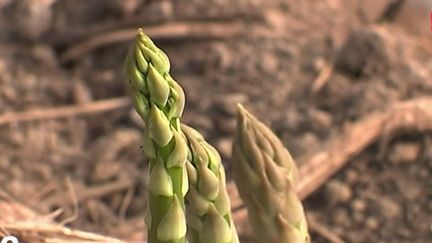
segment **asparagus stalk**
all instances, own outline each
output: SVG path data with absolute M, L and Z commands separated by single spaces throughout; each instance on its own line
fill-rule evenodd
M 297 173 L 297 168 L 289 153 L 284 147 L 282 143 L 272 131 L 248 112 L 240 105 L 238 105 L 237 120 L 237 127 L 233 147 L 233 169 L 234 177 L 239 193 L 247 208 L 251 225 L 254 233 L 254 237 L 258 243 L 265 243 L 269 242 L 280 243 L 303 243 L 310 242 L 310 238 L 308 232 L 303 208 L 301 202 L 296 193 Z
M 189 177 L 190 188 L 186 198 L 186 209 L 188 229 L 188 239 L 190 243 L 238 243 L 239 241 L 235 227 L 231 215 L 231 211 L 230 200 L 226 188 L 226 181 L 224 168 L 221 162 L 221 158 L 216 149 L 206 142 L 199 132 L 188 126 L 182 124 L 182 130 L 185 136 L 189 146 L 188 161 L 186 165 Z
M 183 90 L 169 74 L 170 66 L 168 57 L 139 29 L 134 43 L 127 56 L 125 66 L 129 85 L 133 98 L 136 111 L 142 118 L 146 125 L 143 137 L 143 149 L 149 160 L 149 201 L 146 216 L 146 223 L 148 230 L 148 243 L 185 243 L 186 227 L 184 207 L 184 198 L 188 190 L 188 180 L 185 165 L 187 157 L 188 148 L 181 131 L 180 120 L 184 107 L 185 99 Z

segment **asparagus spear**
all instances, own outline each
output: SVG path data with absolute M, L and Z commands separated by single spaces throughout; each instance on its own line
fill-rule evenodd
M 142 118 L 146 125 L 143 137 L 143 149 L 149 160 L 149 201 L 146 216 L 146 223 L 148 230 L 148 243 L 185 243 L 186 227 L 184 208 L 184 198 L 188 190 L 188 180 L 185 165 L 187 157 L 188 148 L 181 131 L 180 120 L 184 107 L 185 99 L 183 90 L 169 74 L 170 64 L 167 56 L 139 29 L 134 43 L 127 56 L 125 66 L 129 85 L 133 98 L 136 111 Z
M 206 142 L 199 132 L 188 126 L 182 124 L 182 130 L 188 142 L 189 148 L 188 161 L 186 165 L 189 177 L 190 188 L 186 198 L 186 204 L 188 231 L 188 239 L 190 243 L 238 243 L 239 241 L 235 227 L 231 215 L 231 211 L 230 200 L 226 188 L 226 181 L 224 169 L 219 155 L 215 148 Z
M 303 208 L 301 202 L 296 193 L 295 189 L 297 181 L 297 168 L 292 158 L 281 142 L 272 131 L 248 112 L 240 105 L 238 105 L 237 120 L 237 127 L 233 147 L 233 169 L 234 177 L 239 193 L 247 208 L 251 225 L 254 233 L 254 237 L 258 243 L 265 243 L 269 242 L 280 243 L 303 243 L 310 242 Z

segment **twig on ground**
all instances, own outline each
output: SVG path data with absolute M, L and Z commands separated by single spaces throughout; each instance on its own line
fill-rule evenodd
M 324 86 L 332 75 L 334 69 L 334 65 L 332 64 L 324 63 L 322 68 L 321 69 L 319 74 L 316 78 L 312 83 L 312 87 L 311 88 L 312 94 L 315 94 L 319 92 Z
M 346 128 L 343 134 L 331 140 L 320 152 L 309 155 L 299 159 L 300 162 L 304 161 L 303 165 L 300 169 L 300 177 L 302 178 L 299 183 L 298 188 L 301 198 L 305 198 L 317 189 L 323 184 L 335 173 L 340 169 L 355 156 L 362 152 L 366 148 L 389 130 L 395 131 L 402 128 L 406 129 L 409 127 L 414 130 L 423 131 L 432 130 L 432 98 L 426 99 L 417 99 L 412 101 L 397 103 L 385 112 L 380 112 L 374 113 L 351 125 Z M 408 119 L 399 119 L 402 117 L 408 117 Z
M 41 202 L 43 198 L 44 198 L 51 193 L 56 189 L 56 184 L 54 181 L 50 181 L 39 190 L 40 191 L 35 192 L 35 194 L 30 196 L 28 202 L 29 202 L 28 205 L 32 205 L 32 206 L 36 205 L 40 202 Z
M 131 106 L 131 100 L 127 97 L 123 97 L 119 98 L 115 98 L 98 101 L 77 105 L 66 106 L 53 108 L 45 108 L 26 111 L 20 112 L 13 112 L 0 115 L 0 126 L 5 124 L 22 122 L 29 121 L 42 120 L 62 118 L 81 115 L 85 115 L 109 111 L 126 107 Z
M 0 228 L 5 230 L 10 234 L 19 237 L 27 242 L 38 243 L 68 243 L 77 242 L 86 243 L 84 242 L 93 243 L 101 242 L 108 243 L 125 243 L 124 241 L 113 238 L 92 233 L 78 230 L 73 230 L 69 228 L 54 224 L 39 222 L 18 222 L 2 225 L 0 225 Z M 0 237 L 2 234 L 0 230 Z
M 70 229 L 57 224 L 53 223 L 52 218 L 38 214 L 31 209 L 24 205 L 14 201 L 7 196 L 0 201 L 0 222 L 0 239 L 5 236 L 10 235 L 14 235 L 24 242 L 41 243 L 52 243 L 56 242 L 61 243 L 88 242 L 97 243 L 95 242 L 114 243 L 124 243 L 124 241 L 92 233 Z M 2 194 L 0 197 L 2 197 L 7 194 Z
M 144 31 L 155 40 L 162 39 L 174 39 L 176 40 L 183 39 L 191 40 L 196 39 L 223 39 L 232 38 L 236 36 L 241 36 L 244 32 L 246 28 L 244 23 L 238 22 L 221 23 L 219 22 L 172 22 L 159 25 L 145 27 Z M 114 30 L 96 34 L 80 42 L 71 45 L 61 56 L 61 61 L 64 62 L 72 61 L 96 49 L 107 45 L 129 41 L 133 40 L 136 35 L 137 27 L 128 29 Z
M 6 224 L 13 222 L 28 220 L 32 221 L 45 222 L 49 222 L 50 220 L 49 218 L 41 216 L 33 210 L 29 208 L 22 203 L 16 200 L 6 192 L 0 189 L 0 228 L 1 230 L 1 225 Z
M 308 225 L 310 229 L 318 234 L 327 240 L 328 242 L 333 243 L 345 243 L 345 241 L 338 236 L 338 235 L 334 233 L 324 225 L 314 219 L 310 214 L 306 214 L 308 222 Z
M 107 184 L 92 186 L 84 189 L 77 192 L 76 199 L 76 204 L 90 199 L 99 198 L 110 194 L 116 192 L 125 190 L 133 186 L 133 181 L 126 178 L 122 178 L 115 181 L 106 183 Z M 71 204 L 75 202 L 68 200 L 64 199 L 68 197 L 63 194 L 58 194 L 48 199 L 44 202 L 52 206 L 63 206 Z
M 65 211 L 61 208 L 59 208 L 55 210 L 46 215 L 43 216 L 44 220 L 45 218 L 47 222 L 55 222 L 55 219 Z
M 120 207 L 119 213 L 119 217 L 121 220 L 125 220 L 127 211 L 129 207 L 131 202 L 132 202 L 134 193 L 135 193 L 135 189 L 133 188 L 129 188 L 125 195 Z
M 106 23 L 104 22 L 86 26 L 79 26 L 78 28 L 68 29 L 63 32 L 57 33 L 47 38 L 49 43 L 55 46 L 64 46 L 85 39 L 103 32 L 107 32 L 120 29 L 139 26 L 145 28 L 162 25 L 169 23 L 165 20 L 159 20 L 161 19 L 152 20 L 148 19 L 148 16 L 138 16 L 134 15 L 119 21 Z M 261 9 L 260 11 L 253 11 L 234 13 L 227 13 L 223 15 L 217 14 L 205 16 L 189 16 L 182 18 L 179 16 L 175 17 L 177 22 L 191 23 L 196 22 L 196 23 L 215 22 L 222 23 L 240 21 L 246 21 L 249 23 L 253 21 L 262 21 L 264 17 Z
M 71 202 L 73 206 L 73 214 L 70 216 L 61 221 L 59 224 L 64 226 L 65 225 L 74 221 L 77 219 L 79 214 L 78 201 L 75 190 L 70 177 L 66 177 L 66 182 L 71 199 Z

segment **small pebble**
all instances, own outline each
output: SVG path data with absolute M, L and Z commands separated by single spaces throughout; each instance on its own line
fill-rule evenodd
M 352 215 L 352 217 L 354 221 L 354 222 L 359 223 L 359 224 L 364 222 L 365 218 L 365 213 L 363 212 L 354 211 Z
M 216 68 L 221 69 L 227 69 L 233 66 L 234 58 L 231 54 L 231 49 L 230 51 L 227 47 L 227 45 L 215 43 L 214 47 L 213 48 L 215 59 L 215 64 Z
M 351 204 L 351 209 L 352 207 L 353 211 L 358 212 L 364 212 L 367 206 L 365 201 L 361 199 L 355 199 Z
M 34 58 L 35 58 L 37 62 L 45 65 L 48 67 L 55 69 L 59 69 L 58 65 L 58 61 L 54 50 L 51 46 L 42 44 L 37 44 L 39 45 L 34 45 L 31 49 L 31 53 Z
M 381 35 L 377 32 L 372 30 L 364 30 L 360 31 L 355 31 L 349 34 L 349 35 L 345 42 L 336 54 L 335 68 L 337 70 L 354 77 L 359 77 L 366 73 L 374 73 L 384 71 L 388 68 L 389 62 L 385 46 L 385 42 Z
M 382 197 L 380 197 L 373 201 L 372 202 L 372 206 L 376 212 L 383 216 L 384 218 L 388 220 L 392 220 L 401 216 L 402 214 L 402 210 L 401 206 L 396 203 L 398 202 L 393 201 L 393 200 Z
M 275 55 L 271 54 L 265 54 L 267 55 L 263 55 L 260 61 L 260 69 L 265 72 L 268 73 L 272 74 L 278 71 L 279 67 L 279 63 L 278 59 Z
M 372 230 L 376 230 L 379 226 L 379 223 L 377 219 L 373 217 L 368 217 L 366 220 L 366 227 Z
M 326 62 L 323 57 L 320 57 L 313 59 L 311 66 L 312 67 L 312 71 L 316 72 L 317 73 L 321 71 L 324 66 L 325 66 Z
M 351 220 L 348 214 L 347 210 L 346 210 L 342 208 L 337 208 L 333 213 L 333 218 L 335 225 L 342 226 L 348 226 L 351 224 Z
M 414 202 L 418 200 L 418 198 L 421 198 L 424 191 L 418 178 L 417 180 L 411 179 L 413 180 L 408 179 L 398 180 L 397 183 L 398 189 L 403 196 L 407 199 Z
M 345 179 L 348 184 L 353 184 L 357 181 L 358 177 L 358 173 L 354 170 L 348 170 L 345 175 Z
M 297 131 L 301 129 L 305 122 L 305 118 L 304 117 L 298 110 L 290 108 L 287 108 L 286 114 L 285 115 L 281 117 L 280 121 L 277 123 L 282 124 L 282 129 L 288 129 L 292 131 Z
M 142 1 L 143 0 L 111 0 L 115 5 L 122 13 L 125 16 L 131 15 L 136 12 L 139 8 Z
M 413 162 L 416 162 L 420 153 L 421 150 L 421 146 L 417 143 L 403 142 L 401 142 L 394 145 L 389 154 L 389 160 L 394 163 L 397 164 Z
M 53 12 L 51 7 L 55 2 L 55 0 L 41 0 L 37 1 L 27 0 L 20 1 L 16 1 L 15 6 L 13 10 L 13 17 L 14 21 L 13 23 L 15 31 L 23 38 L 27 40 L 33 41 L 37 40 L 43 36 L 49 29 L 52 23 Z
M 163 0 L 159 1 L 153 1 L 149 3 L 147 7 L 150 12 L 156 16 L 158 16 L 163 19 L 168 19 L 172 17 L 174 13 L 174 7 L 172 1 L 166 0 Z
M 309 125 L 311 130 L 322 135 L 327 135 L 328 131 L 329 131 L 333 121 L 333 119 L 330 113 L 321 110 L 315 109 L 312 109 L 308 110 L 308 117 Z
M 332 180 L 326 185 L 325 192 L 326 198 L 328 202 L 332 205 L 336 205 L 335 204 L 348 202 L 352 197 L 352 191 L 350 187 L 345 183 L 337 180 Z
M 306 153 L 311 151 L 319 146 L 320 142 L 319 138 L 313 133 L 311 132 L 305 132 L 303 135 L 299 136 L 297 140 L 295 142 L 295 148 L 298 152 L 300 154 Z

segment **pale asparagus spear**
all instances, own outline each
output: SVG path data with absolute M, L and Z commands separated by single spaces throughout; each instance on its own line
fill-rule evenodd
M 290 155 L 281 142 L 272 131 L 248 112 L 240 105 L 238 105 L 237 120 L 237 127 L 233 147 L 233 160 L 232 158 L 234 178 L 240 195 L 248 210 L 249 220 L 251 224 L 254 237 L 257 243 L 305 243 L 310 242 L 304 211 L 300 200 L 296 194 L 297 170 L 296 166 Z

